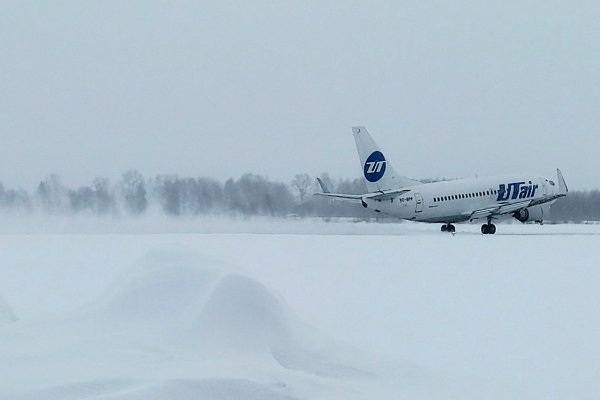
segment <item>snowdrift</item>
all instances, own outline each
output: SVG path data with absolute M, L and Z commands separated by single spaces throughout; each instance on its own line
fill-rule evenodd
M 95 318 L 106 330 L 119 331 L 122 335 L 136 338 L 148 346 L 154 346 L 158 343 L 169 352 L 192 354 L 203 359 L 209 358 L 237 362 L 241 359 L 267 361 L 288 369 L 300 370 L 319 375 L 344 376 L 360 373 L 348 355 L 357 352 L 322 335 L 313 327 L 301 321 L 280 295 L 272 291 L 260 282 L 237 273 L 228 272 L 227 267 L 202 256 L 168 251 L 151 251 L 117 286 Z
M 151 250 L 130 270 L 114 282 L 112 291 L 97 303 L 105 303 L 98 317 L 109 329 L 126 329 L 141 330 L 153 333 L 176 332 L 193 319 L 215 281 L 224 267 L 217 262 L 201 256 L 173 250 Z

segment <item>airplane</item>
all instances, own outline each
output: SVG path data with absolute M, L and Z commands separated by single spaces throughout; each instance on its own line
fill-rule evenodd
M 433 223 L 442 223 L 441 232 L 455 233 L 456 229 L 453 224 L 481 219 L 488 221 L 480 227 L 482 234 L 495 234 L 497 227 L 491 222 L 501 216 L 510 215 L 523 223 L 530 222 L 542 223 L 549 212 L 550 205 L 559 198 L 567 195 L 568 189 L 560 169 L 557 169 L 557 183 L 541 176 L 530 174 L 518 174 L 459 179 L 428 183 L 423 183 L 398 174 L 372 138 L 365 127 L 360 126 L 352 128 L 368 192 L 364 194 L 331 193 L 323 181 L 317 177 L 322 192 L 315 195 L 359 203 L 365 208 L 406 220 Z

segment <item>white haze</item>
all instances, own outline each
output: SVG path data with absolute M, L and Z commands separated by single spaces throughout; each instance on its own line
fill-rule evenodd
M 443 2 L 351 1 L 99 2 L 36 2 L 4 1 L 0 21 L 0 180 L 13 187 L 33 188 L 47 173 L 59 173 L 67 184 L 83 184 L 100 175 L 115 179 L 126 169 L 136 168 L 146 175 L 174 173 L 190 176 L 206 175 L 222 179 L 252 172 L 287 181 L 297 172 L 354 177 L 360 174 L 350 132 L 351 125 L 366 124 L 399 170 L 410 177 L 455 177 L 512 172 L 531 172 L 553 176 L 555 167 L 561 167 L 572 189 L 597 189 L 598 156 L 597 111 L 600 104 L 600 38 L 598 23 L 600 7 L 597 2 Z

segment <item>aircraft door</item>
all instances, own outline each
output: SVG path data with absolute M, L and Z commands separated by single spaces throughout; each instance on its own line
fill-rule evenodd
M 414 194 L 415 200 L 415 212 L 422 212 L 423 210 L 423 198 L 421 194 L 417 193 Z

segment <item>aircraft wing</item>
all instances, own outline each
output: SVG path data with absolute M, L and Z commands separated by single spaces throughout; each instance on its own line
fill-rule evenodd
M 563 193 L 558 194 L 550 195 L 543 198 L 532 200 L 521 201 L 516 203 L 500 205 L 484 209 L 476 210 L 470 214 L 469 219 L 472 220 L 480 218 L 484 218 L 490 216 L 508 214 L 516 212 L 526 208 L 550 202 L 567 195 Z
M 538 205 L 553 201 L 561 197 L 567 196 L 566 195 L 566 194 L 559 193 L 554 195 L 547 196 L 543 198 L 532 200 L 530 206 Z
M 522 209 L 526 208 L 530 206 L 532 202 L 531 200 L 526 200 L 515 203 L 509 204 L 499 204 L 498 206 L 477 210 L 469 214 L 469 219 L 471 220 L 488 217 L 489 216 L 509 214 Z

